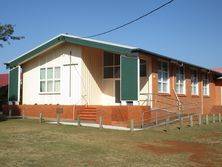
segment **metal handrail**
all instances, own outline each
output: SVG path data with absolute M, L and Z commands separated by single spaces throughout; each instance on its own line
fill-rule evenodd
M 144 125 L 144 121 L 145 123 L 144 117 L 145 113 L 155 111 L 156 115 L 155 118 L 147 119 L 151 121 L 153 121 L 152 120 L 156 122 L 156 125 L 158 125 L 158 118 L 164 117 L 168 117 L 169 118 L 173 116 L 175 117 L 175 114 L 179 116 L 178 119 L 181 120 L 181 116 L 183 116 L 185 110 L 197 109 L 199 107 L 197 107 L 198 105 L 196 104 L 201 104 L 201 102 L 181 102 L 179 98 L 175 92 L 175 89 L 174 91 L 176 98 L 176 99 L 171 98 L 166 96 L 160 95 L 162 94 L 147 93 L 143 93 L 140 95 L 147 95 L 147 101 L 151 102 L 153 101 L 156 103 L 154 104 L 159 103 L 163 104 L 168 105 L 167 107 L 155 108 L 151 109 L 147 111 L 143 111 L 142 114 L 142 124 L 141 126 L 143 129 Z M 176 104 L 171 104 L 160 100 L 152 97 L 154 96 L 158 96 L 156 97 L 164 98 L 169 100 L 176 101 Z M 167 113 L 167 115 L 161 116 L 158 117 L 158 111 L 166 111 Z M 149 99 L 150 96 L 148 95 L 152 95 L 151 99 Z M 173 108 L 175 108 L 175 111 L 172 111 Z
M 158 100 L 148 100 L 151 101 L 158 102 L 162 104 L 170 105 L 171 106 L 173 104 L 168 103 Z
M 162 94 L 158 93 L 140 93 L 140 95 L 148 95 L 159 96 L 170 100 L 177 101 L 177 99 L 172 98 Z

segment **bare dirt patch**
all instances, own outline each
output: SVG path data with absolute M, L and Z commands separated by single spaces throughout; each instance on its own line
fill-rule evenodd
M 158 155 L 163 155 L 177 154 L 181 153 L 190 154 L 189 159 L 189 161 L 191 161 L 199 164 L 203 166 L 209 167 L 219 165 L 217 164 L 222 164 L 222 151 L 220 152 L 217 151 L 211 148 L 206 144 L 199 143 L 195 142 L 173 141 L 163 141 L 165 142 L 151 144 L 147 144 L 139 145 L 139 147 L 152 152 Z
M 222 132 L 211 132 L 213 133 L 209 133 L 196 136 L 196 138 L 215 138 L 222 137 Z

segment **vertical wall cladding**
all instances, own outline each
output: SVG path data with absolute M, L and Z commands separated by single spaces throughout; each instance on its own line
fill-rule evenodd
M 148 104 L 147 99 L 147 95 L 150 93 L 152 93 L 151 85 L 152 83 L 151 79 L 152 79 L 151 71 L 152 65 L 152 60 L 150 56 L 142 55 L 141 53 L 140 58 L 141 59 L 146 61 L 146 76 L 142 76 L 142 78 L 140 75 L 140 89 L 139 87 L 140 93 L 139 99 L 140 101 L 140 105 L 146 105 Z
M 39 88 L 40 90 L 39 86 L 38 81 L 39 83 L 39 77 L 38 62 L 38 58 L 34 58 L 31 62 L 28 62 L 23 65 L 22 66 L 23 80 L 22 87 L 23 85 L 22 94 L 22 100 L 23 104 L 32 104 L 39 103 L 38 98 Z
M 81 47 L 79 46 L 68 43 L 64 43 L 56 46 L 38 56 L 22 65 L 23 79 L 23 104 L 36 104 L 34 103 L 41 104 L 77 104 L 80 100 L 81 89 L 80 88 L 80 78 L 79 73 L 81 73 Z M 40 68 L 47 68 L 49 67 L 60 67 L 61 73 L 60 92 L 56 93 L 40 93 Z M 72 66 L 71 69 L 72 73 L 71 79 L 69 74 L 70 70 L 69 66 L 63 66 L 66 64 L 70 64 L 70 59 L 72 64 L 77 64 L 77 67 Z M 70 84 L 69 80 L 71 80 L 71 86 L 71 90 L 69 90 L 69 86 Z M 71 93 L 71 94 L 68 92 L 71 91 Z
M 101 105 L 102 99 L 102 82 L 103 78 L 102 74 L 103 68 L 102 69 L 103 52 L 102 50 L 88 47 L 83 47 L 82 45 L 82 81 L 81 86 L 82 96 L 84 96 L 84 98 L 82 98 L 82 104 L 86 103 L 96 105 Z
M 219 105 L 221 96 L 220 85 L 216 85 L 215 75 L 212 73 L 207 73 L 207 71 L 201 71 L 200 69 L 196 69 L 198 72 L 198 95 L 192 95 L 191 92 L 191 69 L 193 69 L 194 68 L 190 66 L 185 64 L 184 66 L 185 70 L 185 94 L 178 94 L 179 100 L 185 104 L 184 109 L 185 112 L 203 113 L 207 113 L 211 112 L 214 105 Z M 170 85 L 169 89 L 170 89 L 169 93 L 158 93 L 158 58 L 154 57 L 152 57 L 152 90 L 153 94 L 158 94 L 157 98 L 161 101 L 165 100 L 166 101 L 164 97 L 171 98 L 176 100 L 176 97 L 174 93 L 173 88 L 175 89 L 176 81 L 176 66 L 178 65 L 167 60 L 169 63 L 169 73 Z M 203 96 L 203 76 L 204 74 L 208 74 L 209 82 L 209 92 L 210 92 L 209 96 Z M 156 107 L 162 107 L 161 103 L 157 103 Z M 168 102 L 172 103 L 174 102 L 170 101 Z M 202 103 L 203 101 L 203 105 L 202 107 Z M 155 107 L 155 106 L 154 104 L 153 107 Z

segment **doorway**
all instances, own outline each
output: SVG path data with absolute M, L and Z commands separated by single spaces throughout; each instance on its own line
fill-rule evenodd
M 120 80 L 115 80 L 115 103 L 120 103 L 121 102 L 120 99 Z

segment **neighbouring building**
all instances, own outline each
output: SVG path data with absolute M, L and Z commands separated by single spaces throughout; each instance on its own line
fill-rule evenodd
M 8 74 L 0 74 L 0 87 L 3 87 L 8 85 Z
M 122 115 L 118 115 L 121 107 L 125 110 L 136 110 L 140 115 L 143 110 L 150 110 L 168 105 L 169 108 L 178 102 L 184 104 L 183 107 L 188 110 L 190 106 L 196 106 L 195 111 L 202 113 L 210 113 L 214 108 L 222 105 L 222 84 L 221 80 L 222 72 L 209 69 L 178 60 L 135 47 L 127 46 L 69 35 L 61 34 L 5 64 L 9 70 L 9 101 L 18 104 L 33 115 L 33 111 L 43 110 L 50 107 L 54 110 L 58 105 L 66 107 L 66 111 L 75 112 L 72 116 L 73 120 L 78 113 L 76 109 L 87 105 L 88 109 L 92 106 L 98 109 L 96 113 L 103 112 L 108 112 L 112 120 L 120 120 L 131 117 L 142 117 L 132 111 L 131 116 Z M 22 74 L 22 85 L 20 79 Z M 108 110 L 108 106 L 113 108 Z M 63 117 L 69 118 L 68 115 Z M 194 107 L 190 107 L 192 111 Z
M 0 111 L 2 111 L 2 106 L 3 104 L 7 104 L 8 96 L 8 74 L 0 74 Z

